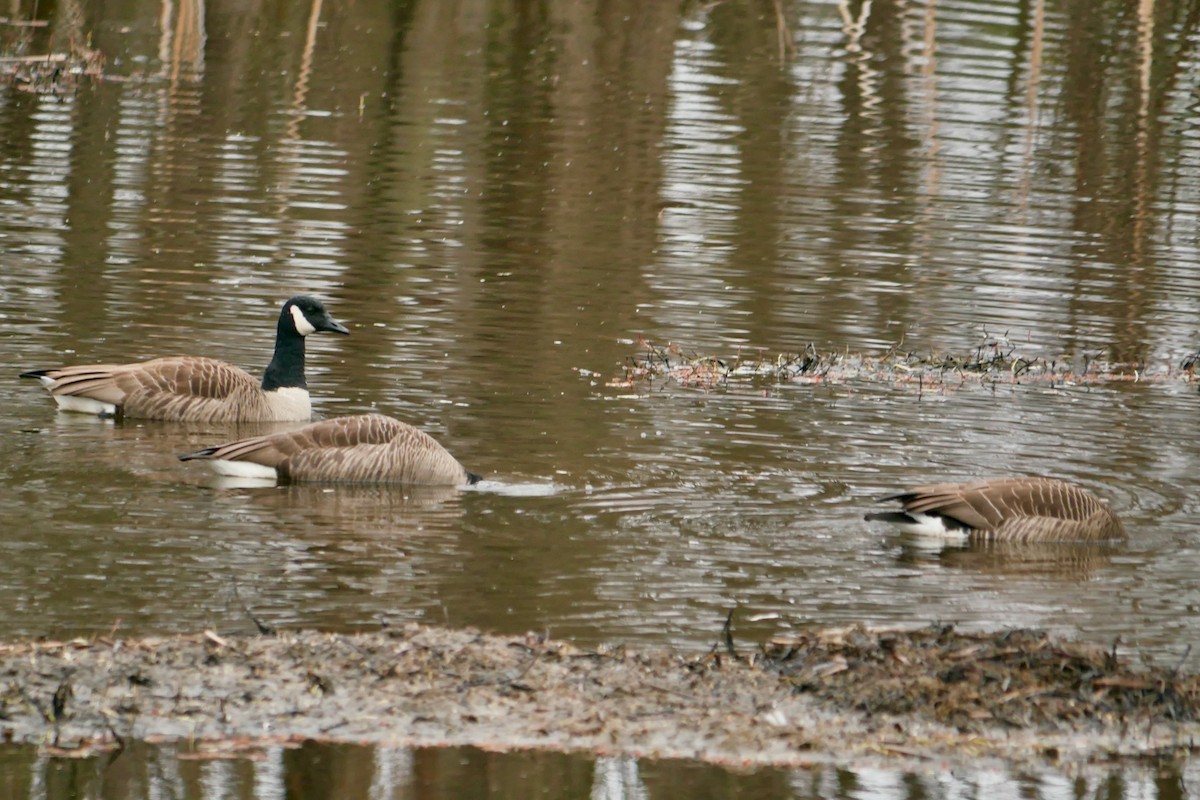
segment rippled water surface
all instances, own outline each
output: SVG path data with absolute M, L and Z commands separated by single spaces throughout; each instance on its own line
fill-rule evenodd
M 351 630 L 416 620 L 696 652 L 714 643 L 731 608 L 735 635 L 748 645 L 780 630 L 849 623 L 1043 627 L 1176 662 L 1200 641 L 1197 389 L 1179 370 L 1198 343 L 1197 10 L 1192 2 L 793 2 L 725 4 L 421 2 L 203 4 L 16 4 L 12 19 L 39 17 L 47 27 L 1 25 L 5 46 L 23 56 L 86 41 L 105 54 L 104 79 L 0 86 L 0 520 L 0 638 L 253 629 L 251 614 L 272 625 Z M 61 414 L 22 369 L 188 353 L 216 356 L 258 373 L 267 362 L 279 304 L 298 291 L 320 295 L 353 335 L 310 339 L 308 377 L 320 415 L 383 411 L 426 429 L 487 481 L 471 491 L 405 492 L 367 487 L 226 487 L 176 454 L 253 432 L 255 428 L 99 421 Z M 905 484 L 1006 473 L 1043 473 L 1080 480 L 1123 514 L 1132 538 L 1119 546 L 922 548 L 862 521 L 874 498 Z M 966 354 L 998 336 L 1004 350 L 1074 368 L 1119 360 L 1138 381 L 953 381 L 927 388 L 865 376 L 820 383 L 733 382 L 712 388 L 621 380 L 645 340 L 730 359 L 803 352 Z M 828 775 L 784 797 L 908 797 L 907 790 L 843 792 Z M 546 767 L 585 794 L 601 762 Z
M 950 800 L 957 797 L 1014 800 L 1018 798 L 1153 797 L 1174 800 L 1191 796 L 1198 779 L 1193 770 L 1135 768 L 1073 777 L 1048 770 L 1004 771 L 991 767 L 940 772 L 932 769 L 911 774 L 885 768 L 844 769 L 817 767 L 790 770 L 730 771 L 688 762 L 546 753 L 491 753 L 469 748 L 398 748 L 308 743 L 294 748 L 271 747 L 235 758 L 198 758 L 192 750 L 136 745 L 116 759 L 45 759 L 31 747 L 0 749 L 0 766 L 13 797 L 117 797 L 135 800 L 165 796 L 318 800 L 323 798 L 502 797 L 582 799 L 675 797 L 750 800 L 857 800 L 864 797 L 891 800 Z

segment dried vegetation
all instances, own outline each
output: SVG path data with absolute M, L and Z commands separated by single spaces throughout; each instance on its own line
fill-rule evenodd
M 658 345 L 640 338 L 639 352 L 626 357 L 622 375 L 610 381 L 609 386 L 630 387 L 657 383 L 712 390 L 735 383 L 846 383 L 854 380 L 891 383 L 922 391 L 1005 384 L 1032 383 L 1051 387 L 1146 381 L 1182 380 L 1193 381 L 1200 353 L 1190 355 L 1176 368 L 1169 362 L 1157 368 L 1145 362 L 1116 361 L 1104 358 L 1100 351 L 1060 360 L 1025 353 L 1006 336 L 992 336 L 984 333 L 980 341 L 963 353 L 924 353 L 905 349 L 901 342 L 879 356 L 835 350 L 821 350 L 811 343 L 800 353 L 783 353 L 770 358 L 762 351 L 740 351 L 730 359 L 688 351 L 676 344 Z
M 1019 629 L 999 633 L 965 634 L 948 625 L 935 625 L 914 631 L 873 631 L 857 626 L 772 641 L 765 650 L 765 664 L 778 671 L 788 684 L 825 702 L 871 714 L 924 715 L 961 731 L 980 732 L 993 725 L 1025 729 L 1077 730 L 1084 724 L 1115 727 L 1197 721 L 1200 716 L 1200 678 L 1160 667 L 1132 669 L 1115 650 L 1052 639 L 1042 631 Z
M 119 752 L 129 738 L 177 742 L 193 757 L 219 757 L 272 743 L 296 743 L 308 739 L 434 746 L 470 744 L 491 749 L 541 748 L 686 758 L 741 765 L 861 762 L 881 758 L 1100 761 L 1118 757 L 1177 756 L 1191 753 L 1198 708 L 1197 678 L 1171 670 L 1131 667 L 1113 651 L 1055 640 L 1034 631 L 966 635 L 944 625 L 912 631 L 872 631 L 859 627 L 815 632 L 738 653 L 731 636 L 707 654 L 636 653 L 623 647 L 595 650 L 534 636 L 500 636 L 411 625 L 399 630 L 353 635 L 298 632 L 240 638 L 215 634 L 133 640 L 101 639 L 0 645 L 0 733 L 10 741 L 36 741 L 55 756 Z
M 38 20 L 22 20 L 0 17 L 0 86 L 10 85 L 20 90 L 38 94 L 62 95 L 73 92 L 82 81 L 100 77 L 103 73 L 104 59 L 101 52 L 91 47 L 86 36 L 72 37 L 63 47 L 41 50 L 35 43 L 46 23 Z

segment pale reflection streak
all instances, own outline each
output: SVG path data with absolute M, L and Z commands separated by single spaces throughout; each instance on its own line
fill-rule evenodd
M 408 793 L 404 789 L 414 781 L 414 757 L 412 748 L 379 745 L 374 748 L 374 770 L 367 796 L 373 800 L 390 800 L 388 798 L 407 797 Z
M 157 108 L 149 94 L 124 92 L 119 95 L 116 130 L 114 136 L 112 172 L 112 198 L 110 204 L 109 233 L 105 246 L 106 264 L 118 266 L 134 263 L 140 256 L 138 245 L 145 233 L 140 223 L 144 216 L 147 201 L 146 190 L 152 147 L 152 131 L 156 129 Z
M 62 233 L 68 229 L 68 183 L 71 173 L 74 128 L 72 122 L 75 105 L 74 99 L 43 95 L 38 97 L 38 107 L 33 116 L 34 128 L 30 138 L 31 146 L 30 164 L 22 170 L 25 174 L 22 180 L 28 200 L 28 204 L 13 204 L 5 215 L 5 227 L 21 231 L 26 243 L 20 250 L 37 256 L 40 261 L 57 264 L 61 261 L 65 246 Z
M 1138 26 L 1138 50 L 1140 55 L 1138 63 L 1139 93 L 1136 133 L 1134 143 L 1136 158 L 1134 173 L 1135 207 L 1131 244 L 1133 260 L 1138 265 L 1143 264 L 1143 248 L 1148 242 L 1148 236 L 1153 224 L 1152 206 L 1154 199 L 1150 186 L 1150 136 L 1153 123 L 1151 116 L 1152 90 L 1152 75 L 1154 59 L 1155 0 L 1139 0 L 1137 12 Z
M 1024 142 L 1016 202 L 1017 209 L 1024 215 L 1029 211 L 1031 193 L 1036 166 L 1034 158 L 1036 141 L 1040 123 L 1039 92 L 1042 84 L 1046 15 L 1045 0 L 1035 0 L 1032 12 L 1033 23 L 1026 80 L 1025 107 L 1026 118 L 1023 123 Z
M 160 28 L 159 57 L 162 67 L 173 87 L 185 76 L 197 81 L 203 75 L 206 34 L 204 25 L 205 13 L 204 0 L 182 0 L 178 12 L 173 0 L 163 0 L 160 15 Z
M 961 766 L 952 770 L 925 770 L 909 772 L 902 768 L 874 767 L 849 768 L 833 766 L 793 771 L 789 780 L 797 798 L 827 798 L 831 800 L 961 800 L 968 798 L 985 798 L 989 800 L 1074 800 L 1081 797 L 1110 796 L 1124 800 L 1150 800 L 1162 796 L 1158 789 L 1154 770 L 1129 767 L 1114 770 L 1114 774 L 1093 771 L 1071 774 L 1044 768 L 1025 772 L 993 765 Z M 1185 787 L 1195 782 L 1196 768 L 1186 768 L 1181 783 Z
M 736 272 L 728 260 L 733 250 L 730 243 L 737 226 L 737 198 L 745 187 L 740 149 L 735 139 L 744 129 L 720 107 L 715 96 L 734 82 L 716 75 L 709 59 L 713 45 L 698 31 L 693 38 L 682 37 L 677 43 L 669 85 L 670 97 L 663 163 L 663 212 L 660 216 L 661 256 L 647 271 L 647 282 L 657 293 L 653 311 L 658 322 L 673 328 L 701 328 L 738 329 L 730 315 L 746 315 L 747 311 L 735 311 L 738 295 L 728 281 Z
M 245 280 L 248 274 L 266 276 L 263 268 L 270 264 L 275 248 L 268 242 L 256 238 L 268 221 L 255 196 L 263 178 L 256 150 L 262 145 L 258 138 L 228 131 L 223 141 L 215 146 L 212 183 L 219 188 L 210 200 L 216 208 L 215 220 L 219 225 L 210 245 L 215 264 L 223 269 L 226 281 L 236 285 Z
M 590 796 L 592 800 L 646 800 L 649 796 L 646 788 L 640 777 L 637 759 L 631 756 L 619 756 L 615 757 L 598 757 L 595 762 L 594 779 Z
M 341 200 L 341 183 L 349 173 L 343 166 L 348 157 L 345 151 L 333 142 L 303 138 L 301 123 L 309 117 L 327 115 L 308 109 L 307 99 L 314 62 L 323 0 L 311 0 L 309 15 L 299 68 L 284 133 L 279 143 L 281 172 L 278 189 L 274 194 L 277 217 L 290 232 L 277 241 L 276 259 L 309 274 L 314 272 L 324 277 L 321 281 L 306 280 L 306 285 L 327 291 L 335 285 L 342 272 L 344 253 L 343 243 L 349 232 L 342 216 L 330 213 L 326 219 L 312 215 L 302 218 L 296 216 L 298 210 L 341 212 L 347 207 Z
M 284 800 L 287 796 L 286 771 L 284 759 L 284 748 L 279 746 L 268 747 L 263 757 L 255 761 L 253 766 L 254 786 L 253 797 L 257 800 Z
M 1077 798 L 1111 797 L 1113 800 L 1168 800 L 1194 796 L 1200 784 L 1200 768 L 1191 761 L 1166 765 L 1139 766 L 1136 763 L 1055 769 L 1054 764 L 1037 764 L 1023 767 L 994 761 L 948 765 L 926 760 L 914 769 L 911 764 L 878 762 L 858 766 L 831 764 L 783 771 L 781 790 L 773 795 L 797 800 L 1077 800 Z M 187 761 L 180 758 L 176 744 L 137 746 L 121 756 L 121 767 L 115 770 L 85 769 L 75 773 L 82 796 L 120 796 L 125 798 L 157 798 L 180 796 L 181 788 L 192 787 L 191 795 L 204 800 L 243 797 L 256 800 L 282 800 L 301 788 L 300 796 L 312 796 L 304 779 L 312 776 L 308 766 L 293 761 L 294 772 L 289 773 L 284 747 L 269 745 L 238 758 L 235 750 L 224 759 Z M 412 748 L 378 744 L 361 746 L 371 750 L 372 770 L 364 796 L 376 800 L 417 796 L 441 796 L 457 785 L 453 770 L 449 776 L 428 771 L 418 785 Z M 591 800 L 642 800 L 653 796 L 642 775 L 642 765 L 634 755 L 595 756 L 589 796 Z M 500 793 L 518 793 L 529 788 L 522 772 L 506 762 L 532 759 L 545 765 L 540 774 L 551 784 L 559 776 L 572 774 L 574 764 L 589 757 L 584 754 L 558 756 L 527 752 L 494 757 L 496 770 L 491 788 Z M 22 796 L 35 800 L 62 794 L 63 760 L 29 750 L 27 791 Z M 731 773 L 714 766 L 690 765 L 687 772 L 704 776 L 689 786 L 705 786 L 700 781 L 719 780 L 733 797 L 763 785 L 773 785 L 771 770 L 761 773 L 740 770 Z M 669 779 L 677 773 L 672 762 L 649 762 L 649 773 L 660 777 L 655 789 L 664 797 L 682 796 Z M 313 745 L 322 751 L 338 746 L 330 744 Z M 769 782 L 752 789 L 758 778 Z M 88 792 L 103 785 L 104 793 Z
M 228 759 L 218 759 L 200 762 L 200 785 L 202 797 L 206 800 L 220 800 L 237 796 L 237 783 L 234 769 L 235 763 Z
M 859 73 L 857 84 L 862 97 L 862 106 L 865 114 L 882 103 L 878 88 L 881 73 L 871 65 L 872 53 L 862 47 L 862 40 L 870 16 L 872 5 L 871 0 L 864 1 L 857 17 L 850 14 L 849 3 L 845 0 L 838 3 L 838 10 L 843 22 L 842 30 L 845 37 L 845 51 L 853 56 Z

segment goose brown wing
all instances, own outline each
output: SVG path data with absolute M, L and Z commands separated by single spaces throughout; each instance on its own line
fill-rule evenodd
M 998 509 L 988 501 L 986 495 L 976 491 L 964 491 L 974 485 L 948 483 L 922 486 L 882 499 L 899 501 L 907 512 L 922 513 L 947 517 L 975 530 L 988 530 L 1000 521 L 1001 515 Z
M 229 415 L 228 401 L 237 399 L 242 414 L 252 414 L 264 403 L 262 393 L 253 377 L 237 367 L 217 360 L 200 357 L 169 357 L 122 365 L 105 364 L 67 367 L 44 371 L 44 375 L 54 381 L 49 388 L 51 394 L 84 397 L 115 405 L 127 416 L 174 420 L 207 420 Z
M 173 357 L 153 360 L 123 368 L 114 374 L 114 381 L 126 394 L 124 413 L 129 416 L 173 420 L 218 421 L 261 418 L 267 414 L 265 399 L 255 379 L 243 370 L 225 362 L 201 357 Z
M 126 392 L 119 387 L 114 379 L 114 373 L 122 368 L 122 365 L 102 364 L 98 365 L 73 366 L 28 373 L 30 376 L 47 378 L 54 382 L 47 387 L 52 395 L 75 396 L 85 397 L 120 406 L 124 401 Z
M 382 482 L 406 484 L 457 485 L 467 481 L 467 472 L 433 437 L 410 425 L 383 415 L 361 415 L 335 418 L 310 425 L 284 436 L 297 451 L 287 456 L 278 467 L 281 477 L 301 481 Z
M 462 465 L 431 436 L 408 424 L 380 415 L 357 415 L 330 419 L 310 424 L 296 430 L 255 437 L 209 448 L 180 457 L 184 460 L 198 459 L 247 461 L 276 469 L 281 479 L 295 481 L 385 483 L 424 485 L 462 485 L 473 480 Z
M 1120 521 L 1107 505 L 1081 487 L 1056 479 L 1032 477 L 1014 477 L 955 484 L 940 484 L 918 487 L 891 498 L 902 502 L 905 511 L 943 515 L 958 521 L 976 530 L 996 532 L 1013 539 L 1084 538 L 1119 538 L 1126 535 Z
M 120 368 L 114 375 L 114 379 L 130 394 L 175 394 L 185 396 L 223 400 L 251 390 L 258 390 L 258 382 L 244 370 L 222 361 L 200 357 L 177 357 L 156 359 Z

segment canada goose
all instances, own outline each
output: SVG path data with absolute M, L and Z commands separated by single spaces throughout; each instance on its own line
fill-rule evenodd
M 481 476 L 469 472 L 431 436 L 410 425 L 377 413 L 333 418 L 309 424 L 296 430 L 255 437 L 211 447 L 179 456 L 180 460 L 210 460 L 219 474 L 247 478 L 262 478 L 296 482 L 380 483 L 416 485 L 455 486 L 477 483 Z
M 260 383 L 244 370 L 219 360 L 190 356 L 163 357 L 136 363 L 116 365 L 73 366 L 24 372 L 20 377 L 40 379 L 62 410 L 102 415 L 177 421 L 219 422 L 308 420 L 311 416 L 311 404 L 304 373 L 306 335 L 320 331 L 348 334 L 348 329 L 334 320 L 319 300 L 299 294 L 285 302 L 278 320 L 274 354 Z
M 920 486 L 881 498 L 879 502 L 898 501 L 903 510 L 866 514 L 866 519 L 888 522 L 910 532 L 927 536 L 972 537 L 1010 541 L 1093 541 L 1125 538 L 1126 532 L 1119 518 L 1105 503 L 1083 488 L 1061 480 L 1042 477 L 1006 477 L 965 482 Z

